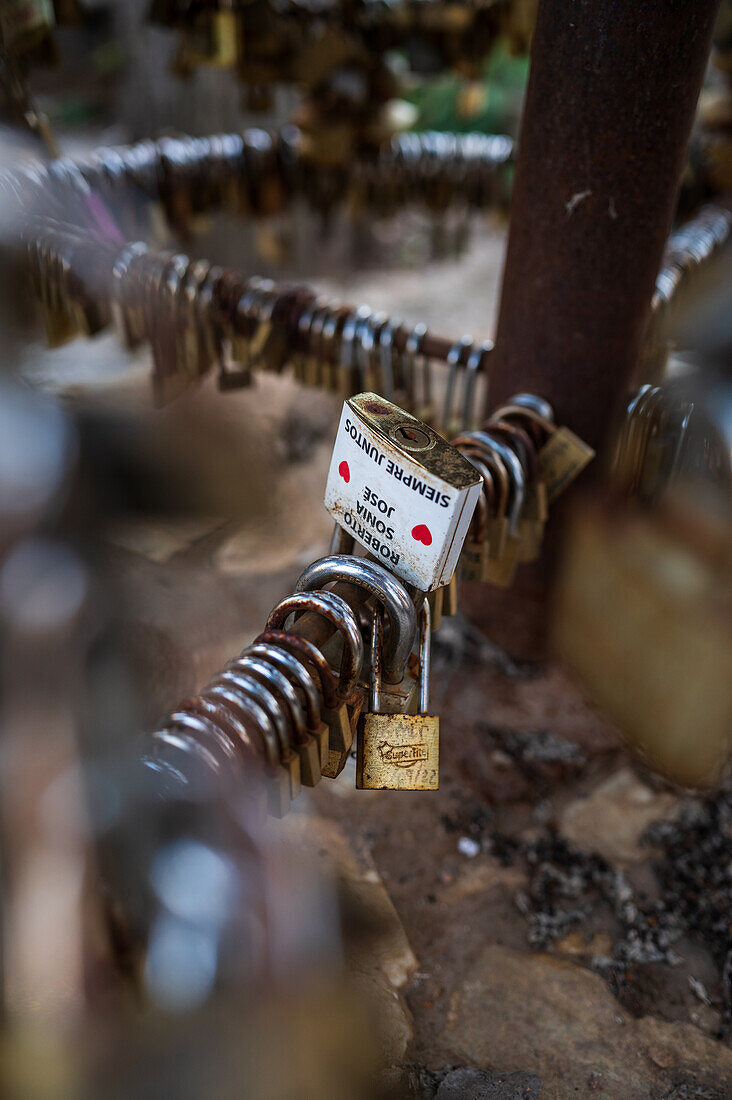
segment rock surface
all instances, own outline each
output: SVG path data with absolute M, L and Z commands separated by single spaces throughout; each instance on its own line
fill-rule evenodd
M 537 1100 L 541 1096 L 542 1084 L 541 1079 L 532 1074 L 521 1072 L 506 1074 L 496 1074 L 467 1067 L 463 1067 L 452 1072 L 445 1077 L 436 1094 L 436 1100 Z
M 616 1000 L 602 979 L 572 963 L 542 954 L 530 955 L 492 944 L 483 951 L 469 978 L 452 997 L 444 1040 L 457 1057 L 483 1067 L 529 1066 L 544 1082 L 540 1100 L 565 1100 L 570 1095 L 587 1093 L 590 1079 L 600 1083 L 606 1095 L 624 1100 L 661 1100 L 675 1087 L 679 1076 L 696 1085 L 732 1089 L 732 1052 L 704 1035 L 692 1025 L 667 1022 L 650 1016 L 636 1020 L 621 1014 Z
M 679 802 L 672 794 L 654 791 L 640 780 L 631 769 L 626 767 L 612 775 L 588 797 L 574 801 L 567 808 L 561 818 L 560 831 L 565 838 L 583 850 L 596 852 L 612 863 L 622 866 L 640 862 L 649 856 L 649 847 L 642 840 L 645 831 L 651 823 L 671 815 Z
M 358 992 L 372 1009 L 381 1040 L 380 1062 L 386 1066 L 402 1061 L 413 1034 L 411 1015 L 399 991 L 416 968 L 417 962 L 400 919 L 366 847 L 348 839 L 333 821 L 306 813 L 292 813 L 282 823 L 283 833 L 290 841 L 302 846 L 307 854 L 335 874 L 349 893 L 349 908 L 354 907 L 363 923 L 372 933 L 364 940 L 360 938 L 346 947 L 346 969 Z

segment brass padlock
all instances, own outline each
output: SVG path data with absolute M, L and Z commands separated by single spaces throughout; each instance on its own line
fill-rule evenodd
M 559 652 L 593 696 L 653 768 L 675 782 L 690 786 L 716 782 L 732 746 L 732 542 L 729 527 L 684 502 L 650 512 L 585 505 L 572 524 L 557 606 L 555 634 Z
M 246 655 L 229 662 L 224 671 L 224 676 L 235 678 L 240 690 L 250 694 L 254 691 L 271 720 L 277 736 L 280 762 L 289 777 L 291 799 L 296 798 L 300 792 L 302 783 L 300 759 L 293 747 L 289 736 L 290 728 L 289 716 L 278 698 L 284 678 L 268 665 Z
M 431 616 L 429 600 L 425 597 L 420 614 L 419 661 L 419 714 L 381 714 L 381 668 L 383 633 L 382 607 L 376 607 L 373 614 L 371 646 L 371 674 L 370 711 L 362 720 L 358 735 L 356 785 L 358 789 L 417 790 L 437 790 L 439 785 L 439 717 L 428 715 L 431 638 Z
M 444 588 L 444 596 L 442 612 L 443 616 L 448 617 L 453 617 L 457 615 L 459 610 L 460 594 L 460 583 L 457 571 L 451 579 L 450 583 Z
M 259 644 L 250 647 L 245 653 L 271 664 L 283 679 L 281 686 L 288 703 L 290 720 L 294 736 L 293 747 L 300 759 L 301 780 L 305 786 L 313 787 L 321 780 L 321 760 L 320 745 L 308 728 L 318 730 L 320 723 L 319 706 L 312 694 L 312 685 L 302 665 L 296 658 L 277 647 Z M 307 717 L 296 691 L 296 687 L 300 687 L 308 712 Z
M 490 507 L 493 503 L 494 493 L 494 484 L 492 472 L 484 462 L 474 456 L 473 452 L 467 452 L 467 456 L 483 478 L 483 491 L 480 495 L 469 533 L 464 546 L 460 561 L 460 578 L 469 581 L 483 581 L 490 549 L 489 531 L 492 517 Z
M 266 631 L 254 640 L 253 647 L 264 646 L 272 653 L 276 648 L 298 664 L 300 670 L 292 676 L 303 689 L 308 712 L 308 727 L 318 746 L 320 758 L 321 775 L 327 775 L 326 768 L 330 767 L 329 756 L 331 747 L 344 745 L 346 754 L 350 749 L 352 741 L 348 711 L 344 703 L 339 705 L 336 694 L 336 679 L 320 650 L 308 640 L 281 630 Z M 321 699 L 335 705 L 330 709 L 325 705 L 321 705 Z
M 307 640 L 298 638 L 288 644 L 303 648 L 319 674 L 327 709 L 322 710 L 321 715 L 329 730 L 329 747 L 327 761 L 322 774 L 329 778 L 335 778 L 345 766 L 352 745 L 354 715 L 350 713 L 344 700 L 350 701 L 355 689 L 363 660 L 363 641 L 356 617 L 347 602 L 335 593 L 322 591 L 299 591 L 280 603 L 271 613 L 267 625 L 267 631 L 280 630 L 292 612 L 314 611 L 322 615 L 334 625 L 343 641 L 340 675 L 336 689 L 335 678 L 328 665 L 325 655 Z
M 526 477 L 521 463 L 513 449 L 495 434 L 488 431 L 480 431 L 459 438 L 475 440 L 484 450 L 484 456 L 487 463 L 492 455 L 495 461 L 491 468 L 499 472 L 503 470 L 508 478 L 509 496 L 489 526 L 490 550 L 484 564 L 483 581 L 502 587 L 508 587 L 513 583 L 518 565 L 521 545 L 518 527 L 523 508 L 526 488 Z

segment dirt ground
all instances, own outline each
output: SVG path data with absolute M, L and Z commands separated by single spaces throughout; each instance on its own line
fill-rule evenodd
M 465 615 L 446 621 L 436 636 L 432 698 L 442 731 L 440 791 L 424 794 L 354 791 L 354 762 L 334 784 L 325 780 L 296 806 L 295 824 L 319 837 L 338 833 L 346 851 L 360 852 L 370 884 L 389 898 L 389 926 L 400 930 L 378 973 L 390 1005 L 393 1040 L 384 1061 L 405 1066 L 414 1096 L 537 1096 L 549 1100 L 597 1093 L 620 1100 L 723 1100 L 732 1095 L 732 1049 L 719 1035 L 723 1026 L 723 982 L 707 936 L 671 927 L 661 904 L 671 888 L 653 869 L 680 860 L 678 837 L 664 855 L 662 835 L 644 839 L 649 825 L 678 816 L 684 798 L 647 773 L 623 751 L 616 733 L 556 666 L 513 662 L 483 635 L 466 606 Z M 245 516 L 233 522 L 212 514 L 181 521 L 121 517 L 115 535 L 114 561 L 134 613 L 129 627 L 144 675 L 150 722 L 185 695 L 259 632 L 272 605 L 289 592 L 303 567 L 326 552 L 332 525 L 320 504 L 336 411 L 334 400 L 266 377 L 253 390 L 221 397 L 209 386 L 156 417 L 155 430 L 184 441 L 225 440 L 228 477 L 241 477 Z M 474 240 L 467 257 L 416 270 L 363 273 L 321 285 L 330 292 L 426 322 L 442 333 L 491 335 L 503 244 L 503 233 L 493 229 Z M 106 337 L 92 343 L 34 355 L 28 373 L 70 395 L 97 393 L 137 406 L 146 402 L 144 356 L 131 365 Z M 510 1076 L 448 1079 L 448 1068 L 464 1065 Z

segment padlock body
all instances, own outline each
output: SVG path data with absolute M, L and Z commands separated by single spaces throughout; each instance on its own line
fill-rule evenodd
M 519 555 L 521 544 L 518 536 L 510 535 L 505 540 L 501 554 L 496 557 L 489 555 L 484 559 L 482 582 L 505 588 L 510 587 L 514 580 L 519 562 Z
M 486 542 L 467 541 L 464 547 L 460 563 L 460 575 L 463 580 L 470 581 L 482 581 L 486 560 L 488 556 L 488 546 Z
M 732 586 L 727 555 L 724 566 L 704 558 L 699 545 L 687 545 L 650 517 L 588 507 L 575 518 L 559 593 L 555 632 L 559 651 L 598 704 L 616 721 L 630 742 L 655 769 L 676 782 L 688 785 L 715 783 L 732 747 Z
M 366 715 L 359 731 L 357 751 L 357 788 L 375 790 L 437 790 L 439 785 L 439 718 L 434 716 L 397 714 L 391 715 L 371 713 Z
M 337 522 L 392 573 L 426 593 L 448 584 L 454 573 L 481 489 L 480 475 L 461 453 L 446 442 L 432 428 L 372 392 L 349 399 L 344 406 L 337 434 L 326 488 L 325 507 Z
M 321 765 L 323 777 L 333 779 L 337 778 L 345 766 L 353 739 L 352 728 L 347 706 L 342 703 L 339 707 L 332 709 L 323 709 L 320 714 L 329 730 L 329 739 L 327 755 Z

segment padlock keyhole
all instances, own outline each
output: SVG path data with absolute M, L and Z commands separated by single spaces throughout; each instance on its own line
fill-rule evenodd
M 424 450 L 431 446 L 433 441 L 427 432 L 419 428 L 408 426 L 400 426 L 395 428 L 392 434 L 392 439 L 405 449 L 411 451 L 419 451 Z

